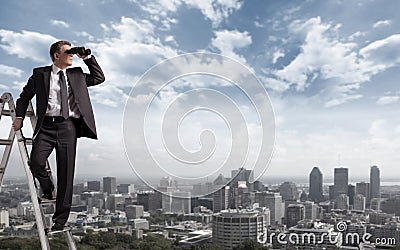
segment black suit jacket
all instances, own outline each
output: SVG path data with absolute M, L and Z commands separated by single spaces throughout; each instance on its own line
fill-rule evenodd
M 104 75 L 94 56 L 90 56 L 92 57 L 84 61 L 89 68 L 90 74 L 83 73 L 81 67 L 69 68 L 66 71 L 68 82 L 74 95 L 75 101 L 82 115 L 76 124 L 77 126 L 77 137 L 86 137 L 94 139 L 97 139 L 97 134 L 93 112 L 87 87 L 99 84 L 105 81 Z M 41 128 L 47 107 L 49 95 L 50 82 L 51 66 L 47 66 L 33 69 L 33 73 L 24 87 L 16 103 L 16 116 L 24 118 L 30 100 L 36 95 L 36 109 L 37 123 L 35 127 L 33 137 L 35 137 Z

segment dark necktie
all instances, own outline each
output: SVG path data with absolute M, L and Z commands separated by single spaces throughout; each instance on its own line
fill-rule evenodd
M 70 116 L 69 115 L 68 98 L 66 81 L 64 75 L 65 74 L 61 71 L 59 71 L 59 82 L 60 86 L 61 104 L 61 113 L 64 118 L 66 119 Z

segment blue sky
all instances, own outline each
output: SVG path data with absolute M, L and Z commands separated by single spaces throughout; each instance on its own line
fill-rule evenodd
M 91 48 L 104 70 L 107 81 L 103 84 L 90 89 L 96 115 L 100 141 L 81 140 L 79 144 L 77 175 L 103 175 L 134 176 L 125 155 L 122 139 L 122 119 L 124 106 L 130 91 L 141 75 L 151 67 L 165 59 L 189 52 L 203 51 L 217 53 L 233 58 L 252 70 L 268 92 L 275 112 L 276 124 L 275 151 L 266 174 L 272 176 L 307 176 L 314 165 L 318 165 L 325 176 L 332 176 L 334 167 L 340 165 L 350 167 L 350 177 L 359 176 L 367 178 L 370 164 L 379 165 L 383 177 L 388 178 L 399 176 L 400 129 L 399 112 L 400 92 L 398 87 L 400 56 L 400 40 L 398 11 L 400 2 L 383 0 L 347 1 L 293 1 L 179 0 L 147 1 L 132 0 L 71 1 L 19 1 L 3 0 L 0 14 L 0 92 L 10 91 L 16 96 L 30 75 L 32 68 L 51 64 L 48 49 L 50 44 L 59 39 L 69 40 L 75 45 L 82 45 Z M 180 90 L 175 88 L 169 94 L 178 96 Z M 81 62 L 75 57 L 75 66 L 82 66 Z M 17 174 L 18 170 L 8 170 L 10 175 Z M 12 160 L 18 165 L 14 154 Z

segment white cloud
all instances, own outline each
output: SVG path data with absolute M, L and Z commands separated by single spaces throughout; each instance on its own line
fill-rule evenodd
M 100 42 L 91 42 L 86 45 L 92 49 L 93 54 L 99 57 L 99 62 L 104 71 L 106 79 L 105 83 L 95 88 L 92 88 L 93 96 L 93 100 L 108 106 L 115 107 L 125 103 L 128 91 L 133 87 L 138 78 L 150 68 L 162 60 L 177 55 L 176 51 L 170 47 L 163 44 L 159 37 L 154 34 L 155 26 L 147 20 L 137 20 L 127 17 L 121 17 L 120 22 L 102 25 L 106 35 L 104 40 Z
M 51 35 L 28 31 L 22 30 L 20 33 L 4 29 L 0 29 L 0 47 L 7 53 L 11 55 L 16 55 L 20 58 L 28 58 L 34 61 L 42 63 L 51 61 L 48 53 L 50 45 L 51 44 L 58 40 Z
M 386 26 L 389 26 L 391 24 L 391 20 L 380 20 L 373 24 L 373 28 L 378 28 Z
M 371 69 L 376 73 L 387 69 L 394 66 L 399 65 L 400 61 L 400 34 L 394 34 L 384 39 L 378 40 L 371 43 L 360 50 L 360 54 L 367 60 L 368 60 L 371 65 Z
M 260 28 L 264 28 L 264 25 L 262 24 L 258 21 L 254 21 L 254 23 L 255 27 Z
M 51 20 L 51 24 L 54 26 L 60 26 L 65 28 L 69 28 L 70 26 L 69 24 L 64 21 L 58 20 Z
M 133 2 L 137 2 L 143 10 L 151 14 L 154 20 L 154 16 L 158 16 L 165 17 L 172 12 L 176 12 L 181 5 L 185 5 L 191 8 L 199 9 L 206 18 L 212 21 L 213 25 L 216 27 L 224 20 L 229 17 L 232 12 L 237 10 L 241 8 L 243 2 L 236 0 L 171 0 L 151 1 L 147 1 L 146 3 L 136 0 L 132 0 Z
M 86 37 L 89 41 L 93 41 L 94 40 L 94 36 L 93 36 L 90 34 L 86 32 L 76 32 L 76 35 L 82 37 Z
M 400 63 L 400 34 L 393 35 L 387 38 L 373 42 L 358 51 L 358 44 L 344 41 L 353 40 L 355 36 L 360 36 L 364 33 L 355 33 L 345 40 L 337 35 L 341 27 L 340 23 L 336 25 L 322 22 L 320 16 L 306 21 L 298 20 L 291 23 L 289 27 L 294 36 L 305 40 L 300 47 L 301 51 L 290 63 L 280 70 L 269 70 L 270 77 L 276 78 L 273 89 L 286 91 L 291 85 L 299 92 L 303 92 L 318 79 L 329 82 L 329 84 L 320 87 L 320 99 L 324 102 L 326 107 L 330 107 L 342 104 L 363 97 L 358 92 L 360 88 L 360 83 L 369 82 L 372 76 L 381 72 Z M 273 57 L 273 63 L 280 55 L 278 50 Z
M 280 50 L 276 50 L 273 55 L 272 63 L 275 64 L 279 58 L 281 58 L 285 56 L 284 52 L 283 52 Z
M 212 39 L 211 44 L 216 48 L 220 50 L 223 55 L 230 57 L 239 61 L 246 64 L 245 58 L 237 53 L 236 52 L 237 49 L 242 49 L 250 45 L 252 41 L 251 37 L 247 31 L 242 32 L 235 30 L 221 30 L 214 32 L 215 38 Z
M 386 105 L 391 104 L 398 103 L 400 99 L 400 96 L 383 96 L 379 98 L 376 102 L 377 104 L 382 105 Z
M 0 74 L 16 77 L 21 77 L 23 73 L 23 71 L 17 68 L 9 66 L 2 64 L 0 64 Z
M 281 70 L 277 71 L 276 74 L 279 78 L 291 84 L 295 85 L 298 91 L 304 91 L 317 76 L 323 79 L 338 78 L 344 83 L 352 83 L 369 80 L 369 79 L 361 69 L 358 61 L 357 54 L 354 50 L 357 44 L 351 43 L 342 43 L 339 39 L 332 37 L 331 30 L 335 28 L 331 25 L 322 23 L 320 17 L 310 19 L 304 23 L 297 21 L 291 24 L 291 29 L 296 33 L 300 33 L 305 35 L 305 40 L 301 47 L 301 52 L 291 63 Z

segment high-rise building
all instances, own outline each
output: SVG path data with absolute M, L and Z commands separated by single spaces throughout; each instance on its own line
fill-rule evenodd
M 318 210 L 318 205 L 317 205 L 312 201 L 306 201 L 301 203 L 305 208 L 305 219 L 311 220 L 312 221 L 318 218 L 319 217 Z
M 358 182 L 360 183 L 356 183 L 356 187 L 355 194 L 358 195 L 363 195 L 365 198 L 366 204 L 365 204 L 369 209 L 370 205 L 370 187 L 369 183 L 363 182 Z
M 230 187 L 228 186 L 226 186 L 213 193 L 213 211 L 214 213 L 219 212 L 222 210 L 224 210 L 228 209 L 229 201 L 229 191 Z
M 108 193 L 108 195 L 112 194 L 116 194 L 117 187 L 116 182 L 116 177 L 103 177 L 103 192 Z
M 179 191 L 175 191 L 171 192 L 168 192 L 162 195 L 162 208 L 163 212 L 169 212 L 183 214 L 189 214 L 191 211 L 191 194 L 190 192 Z
M 336 209 L 348 210 L 349 208 L 349 197 L 345 194 L 341 194 L 335 199 Z
M 343 194 L 347 195 L 348 193 L 348 168 L 344 168 L 342 167 L 340 168 L 335 168 L 334 171 L 334 199 L 335 199 L 341 194 Z
M 309 178 L 309 198 L 314 201 L 317 202 L 319 202 L 323 200 L 323 175 L 319 168 L 318 167 L 314 167 L 310 173 Z
M 371 199 L 376 198 L 380 198 L 380 171 L 378 167 L 376 166 L 372 166 L 370 170 L 370 197 Z
M 290 204 L 287 209 L 286 214 L 286 222 L 287 228 L 293 227 L 293 226 L 297 225 L 298 222 L 305 219 L 305 209 L 304 205 L 300 204 Z
M 349 205 L 354 205 L 355 191 L 355 186 L 351 184 L 349 184 L 348 187 L 348 192 L 347 194 L 349 198 Z
M 100 181 L 88 181 L 87 184 L 87 190 L 90 191 L 96 191 L 96 192 L 100 191 L 101 184 Z
M 270 221 L 272 225 L 278 225 L 282 223 L 282 197 L 278 193 L 274 193 L 265 191 L 266 192 L 256 192 L 255 197 L 255 203 L 259 203 L 259 207 L 265 207 L 269 209 L 270 213 Z
M 135 219 L 143 217 L 144 213 L 144 207 L 141 205 L 128 205 L 125 210 L 126 212 L 126 217 L 129 219 Z
M 139 205 L 143 205 L 145 211 L 154 211 L 162 208 L 162 194 L 159 192 L 144 192 L 142 193 L 138 193 L 137 196 L 137 204 Z
M 6 228 L 10 226 L 9 221 L 10 221 L 9 218 L 9 211 L 5 209 L 1 209 L 0 212 L 0 228 Z
M 354 201 L 354 208 L 352 209 L 360 211 L 365 211 L 366 205 L 366 199 L 363 195 L 359 194 L 355 196 Z
M 269 209 L 251 210 L 247 209 L 243 210 L 235 209 L 230 210 L 223 210 L 220 212 L 213 215 L 212 234 L 213 243 L 220 245 L 225 249 L 232 249 L 244 241 L 250 239 L 256 241 L 265 233 L 265 229 L 269 224 Z
M 112 212 L 114 212 L 119 209 L 118 208 L 120 204 L 124 204 L 125 202 L 125 198 L 120 194 L 112 194 L 108 196 L 106 200 L 105 208 L 111 211 Z
M 231 173 L 231 179 L 234 180 L 230 183 L 234 183 L 233 184 L 238 181 L 246 181 L 247 184 L 249 184 L 249 180 L 252 181 L 254 181 L 254 173 L 252 170 L 248 170 L 244 168 L 240 168 L 237 170 L 232 170 Z
M 119 184 L 117 187 L 117 189 L 118 193 L 123 194 L 130 194 L 134 193 L 134 184 Z
M 298 190 L 296 184 L 292 182 L 285 182 L 281 184 L 279 188 L 280 195 L 282 196 L 282 200 L 297 200 L 299 197 Z

